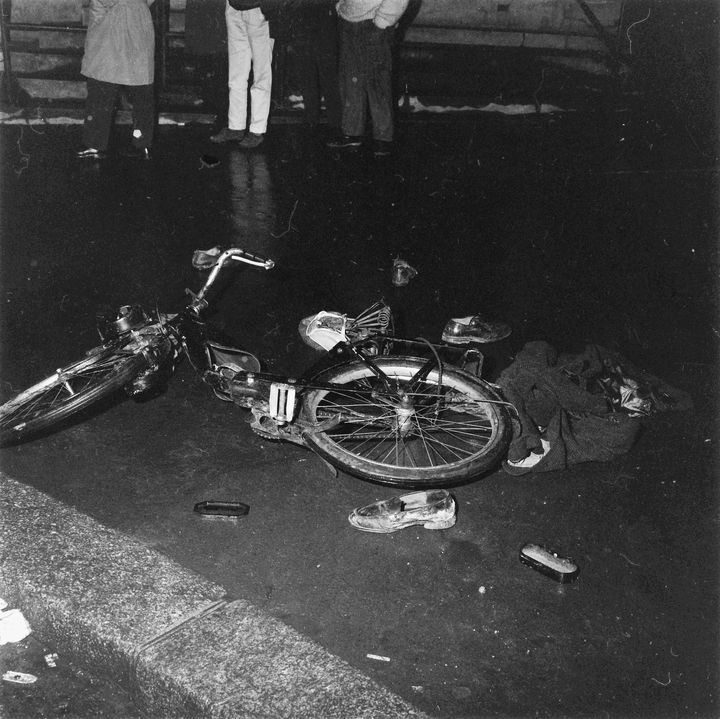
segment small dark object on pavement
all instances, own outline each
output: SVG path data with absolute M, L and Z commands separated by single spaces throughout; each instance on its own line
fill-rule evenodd
M 407 285 L 411 279 L 412 279 L 418 274 L 416 269 L 408 264 L 407 261 L 398 257 L 393 261 L 393 267 L 392 282 L 394 286 L 398 287 Z
M 201 168 L 211 168 L 216 167 L 221 163 L 217 157 L 205 154 L 200 157 Z
M 249 512 L 250 507 L 246 504 L 238 502 L 209 500 L 196 503 L 194 507 L 194 512 L 204 516 L 219 517 L 233 517 L 246 516 Z
M 519 554 L 519 558 L 522 563 L 551 578 L 561 583 L 567 583 L 573 581 L 577 576 L 579 572 L 578 566 L 568 558 L 558 556 L 555 552 L 550 551 L 536 544 L 530 543 L 522 547 Z

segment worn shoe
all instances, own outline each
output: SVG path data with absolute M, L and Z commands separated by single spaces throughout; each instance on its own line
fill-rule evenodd
M 362 147 L 362 138 L 359 136 L 340 135 L 340 136 L 333 137 L 326 142 L 326 146 L 334 149 L 357 148 Z
M 106 156 L 106 152 L 95 148 L 83 148 L 75 153 L 76 158 L 81 159 L 105 159 L 107 155 Z
M 130 146 L 120 151 L 119 154 L 123 157 L 130 159 L 135 159 L 147 161 L 152 159 L 152 154 L 149 148 L 143 147 Z
M 264 134 L 259 134 L 251 132 L 248 132 L 245 136 L 239 143 L 239 147 L 245 149 L 253 149 L 259 146 L 264 140 Z
M 236 141 L 242 141 L 246 134 L 246 130 L 236 130 L 225 127 L 217 133 L 209 138 L 211 142 L 218 144 Z
M 514 476 L 520 476 L 532 472 L 537 464 L 547 455 L 550 450 L 550 444 L 546 439 L 541 439 L 542 452 L 533 451 L 526 457 L 517 461 L 509 460 L 503 460 L 502 465 L 503 469 L 508 473 Z
M 354 510 L 348 517 L 350 524 L 363 531 L 379 533 L 391 533 L 410 526 L 422 524 L 426 529 L 436 530 L 450 528 L 456 523 L 456 506 L 453 497 L 445 490 L 429 490 L 409 494 L 374 503 Z
M 385 157 L 390 155 L 392 151 L 393 145 L 392 141 L 377 140 L 373 140 L 373 153 L 375 157 Z
M 442 341 L 450 344 L 489 343 L 498 341 L 505 338 L 511 334 L 511 327 L 504 323 L 483 320 L 479 315 L 460 318 L 454 318 L 446 323 L 442 336 Z

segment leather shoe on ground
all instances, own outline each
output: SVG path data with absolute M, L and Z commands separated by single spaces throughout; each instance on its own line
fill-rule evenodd
M 246 134 L 246 130 L 236 130 L 224 127 L 217 133 L 209 138 L 211 142 L 219 144 L 223 143 L 243 140 Z
M 123 157 L 131 159 L 146 160 L 151 160 L 152 156 L 150 148 L 131 146 L 122 150 L 118 153 Z
M 245 136 L 239 143 L 239 147 L 243 149 L 253 149 L 259 146 L 264 140 L 264 134 L 259 134 L 251 132 L 248 132 Z
M 106 152 L 95 148 L 84 148 L 77 151 L 75 154 L 78 159 L 106 159 Z
M 442 336 L 442 341 L 450 344 L 489 343 L 498 341 L 505 338 L 511 334 L 511 327 L 504 323 L 484 320 L 478 315 L 459 318 L 454 318 L 446 323 Z
M 450 528 L 456 523 L 456 506 L 453 497 L 445 490 L 429 490 L 409 494 L 374 503 L 354 510 L 348 517 L 350 524 L 363 531 L 379 533 L 390 533 L 414 525 L 422 525 L 427 529 L 436 530 Z
M 362 138 L 358 136 L 339 135 L 330 139 L 326 143 L 327 147 L 339 149 L 350 148 L 358 148 L 362 146 Z

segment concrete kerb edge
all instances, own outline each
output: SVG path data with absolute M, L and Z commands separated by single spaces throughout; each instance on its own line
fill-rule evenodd
M 114 678 L 133 694 L 143 712 L 155 717 L 308 717 L 344 717 L 359 719 L 426 716 L 408 703 L 286 625 L 245 601 L 226 602 L 226 589 L 191 572 L 142 543 L 106 526 L 53 498 L 0 472 L 0 596 L 23 611 L 35 634 L 71 661 Z

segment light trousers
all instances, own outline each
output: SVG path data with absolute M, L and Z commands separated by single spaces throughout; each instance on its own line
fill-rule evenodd
M 271 103 L 273 39 L 270 38 L 269 25 L 260 8 L 248 10 L 233 10 L 228 3 L 225 12 L 228 41 L 228 76 L 229 94 L 228 127 L 234 130 L 243 130 L 247 127 L 251 133 L 265 135 Z M 248 90 L 250 98 L 250 115 L 248 127 Z M 252 87 L 248 87 L 251 68 L 253 77 Z

